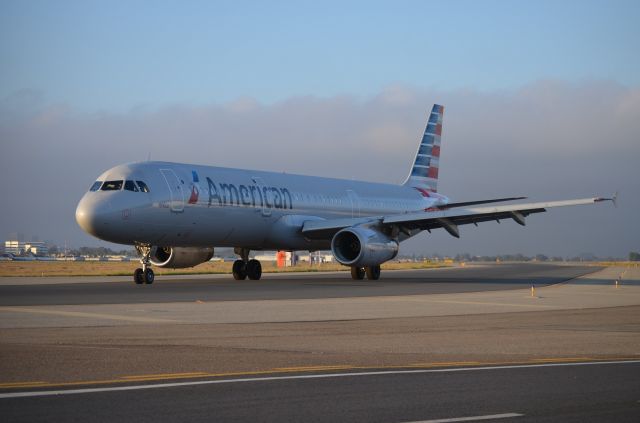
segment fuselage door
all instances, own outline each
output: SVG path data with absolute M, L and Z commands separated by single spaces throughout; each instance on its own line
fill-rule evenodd
M 352 218 L 359 217 L 360 215 L 360 204 L 359 199 L 356 193 L 352 190 L 347 190 L 347 195 L 351 204 L 352 214 Z
M 259 177 L 252 177 L 253 182 L 257 185 L 260 192 L 259 196 L 261 199 L 261 204 L 260 211 L 262 215 L 266 217 L 271 215 L 271 210 L 273 198 L 269 194 L 268 190 L 265 189 L 265 185 L 263 180 Z
M 160 169 L 160 172 L 165 180 L 169 189 L 170 195 L 170 207 L 171 211 L 179 213 L 184 211 L 184 195 L 182 186 L 180 181 L 178 177 L 175 172 L 171 169 Z

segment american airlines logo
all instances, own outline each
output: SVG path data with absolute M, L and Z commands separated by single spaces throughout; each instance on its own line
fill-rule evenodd
M 236 185 L 228 183 L 215 183 L 211 178 L 206 177 L 209 195 L 208 202 L 209 207 L 215 204 L 219 206 L 227 206 L 225 205 L 285 209 L 293 209 L 291 192 L 286 188 L 281 188 L 265 186 L 261 186 L 257 184 L 247 185 Z

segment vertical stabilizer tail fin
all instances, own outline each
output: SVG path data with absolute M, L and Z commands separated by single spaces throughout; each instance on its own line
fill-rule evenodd
M 442 125 L 444 110 L 443 105 L 434 104 L 422 139 L 419 145 L 410 173 L 403 185 L 435 192 L 437 192 L 437 187 L 441 139 Z

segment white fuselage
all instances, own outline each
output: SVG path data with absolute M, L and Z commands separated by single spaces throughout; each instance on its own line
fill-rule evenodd
M 447 197 L 404 186 L 279 173 L 161 162 L 142 162 L 117 166 L 103 173 L 97 181 L 122 181 L 122 188 L 107 190 L 88 191 L 79 203 L 76 213 L 77 221 L 84 230 L 103 240 L 125 244 L 207 247 L 243 247 L 252 249 L 313 250 L 329 248 L 330 240 L 308 240 L 301 234 L 300 229 L 305 221 L 314 220 L 388 215 L 421 211 L 448 203 Z M 135 181 L 144 181 L 149 192 L 142 192 Z M 125 181 L 134 181 L 134 190 L 130 182 L 125 190 Z

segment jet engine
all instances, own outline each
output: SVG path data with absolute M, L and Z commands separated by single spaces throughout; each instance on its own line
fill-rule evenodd
M 151 248 L 150 260 L 152 264 L 159 267 L 178 268 L 183 268 L 192 267 L 210 260 L 213 256 L 214 252 L 214 248 L 192 247 L 167 247 L 155 246 Z
M 390 238 L 384 234 L 376 230 L 364 227 L 349 227 L 342 230 L 335 234 L 331 243 L 331 249 L 334 256 L 339 263 L 348 266 L 362 267 L 375 266 L 392 259 L 397 255 L 399 248 L 398 242 Z

